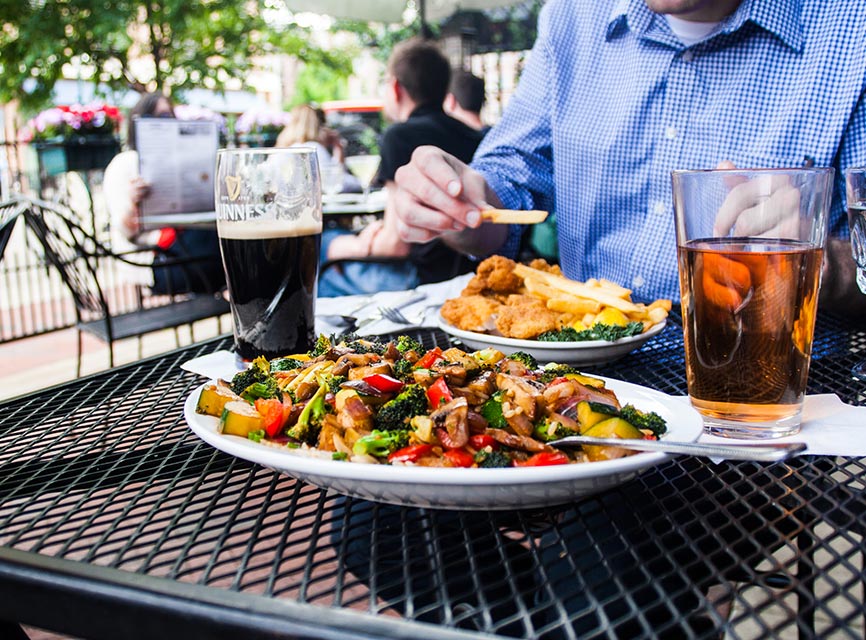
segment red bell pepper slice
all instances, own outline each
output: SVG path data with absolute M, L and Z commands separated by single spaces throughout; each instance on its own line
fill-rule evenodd
M 453 396 L 444 377 L 441 377 L 427 389 L 427 396 L 431 407 L 435 409 L 444 404 L 453 400 Z
M 480 450 L 490 446 L 492 450 L 498 450 L 498 443 L 492 436 L 485 434 L 478 434 L 470 436 L 469 441 L 473 449 Z
M 276 398 L 259 398 L 255 400 L 254 406 L 262 418 L 262 426 L 269 438 L 273 438 L 279 434 L 280 430 L 284 423 L 284 407 L 282 402 Z
M 372 374 L 363 378 L 364 383 L 365 382 L 375 389 L 385 393 L 396 393 L 401 391 L 405 385 L 403 382 L 385 374 Z
M 444 452 L 443 456 L 452 466 L 456 467 L 467 468 L 473 466 L 474 462 L 474 456 L 463 448 L 451 449 Z
M 523 462 L 515 462 L 516 466 L 532 467 L 537 466 L 549 466 L 567 464 L 571 463 L 568 457 L 565 453 L 557 451 L 558 452 L 541 452 L 535 454 Z
M 428 351 L 415 363 L 414 368 L 422 368 L 426 369 L 431 367 L 438 361 L 442 360 L 442 349 L 439 347 L 435 347 Z
M 433 446 L 429 444 L 419 444 L 415 445 L 410 445 L 393 452 L 387 458 L 388 462 L 415 462 L 422 457 L 432 452 Z

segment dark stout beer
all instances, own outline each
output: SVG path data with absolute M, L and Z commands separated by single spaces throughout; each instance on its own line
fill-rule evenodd
M 235 342 L 239 357 L 249 361 L 260 355 L 271 358 L 310 350 L 316 341 L 314 307 L 321 236 L 321 225 L 252 220 L 240 222 L 220 220 L 218 224 L 222 257 L 226 273 L 233 317 Z

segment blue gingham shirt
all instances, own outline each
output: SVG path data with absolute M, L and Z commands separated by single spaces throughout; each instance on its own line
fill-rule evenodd
M 561 266 L 571 278 L 605 277 L 632 288 L 637 299 L 679 298 L 670 174 L 673 169 L 711 168 L 726 159 L 741 167 L 793 167 L 811 158 L 816 166 L 834 166 L 837 172 L 830 224 L 831 235 L 847 236 L 842 168 L 866 164 L 866 2 L 859 0 L 746 0 L 705 39 L 688 47 L 677 39 L 664 17 L 650 12 L 643 0 L 599 1 L 550 0 L 541 11 L 538 36 L 516 91 L 502 119 L 485 138 L 473 162 L 507 208 L 556 210 Z M 513 228 L 502 252 L 514 254 L 521 229 Z

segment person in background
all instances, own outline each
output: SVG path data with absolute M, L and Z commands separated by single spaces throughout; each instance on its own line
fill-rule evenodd
M 473 128 L 485 134 L 492 128 L 482 122 L 481 113 L 485 100 L 485 85 L 484 80 L 466 71 L 458 71 L 453 75 L 450 85 L 449 92 L 445 98 L 444 109 L 447 114 Z
M 150 273 L 143 269 L 123 266 L 123 274 L 128 281 L 147 286 L 156 294 L 191 293 L 214 293 L 225 288 L 225 277 L 221 260 L 218 237 L 215 229 L 185 229 L 165 228 L 157 230 L 143 231 L 140 220 L 140 205 L 150 192 L 150 185 L 140 177 L 138 154 L 135 147 L 135 126 L 137 118 L 174 117 L 173 107 L 169 99 L 157 91 L 143 95 L 129 113 L 127 129 L 127 150 L 115 156 L 105 169 L 103 188 L 109 215 L 111 248 L 119 254 L 143 249 L 132 258 L 137 262 L 152 261 Z M 169 260 L 189 259 L 188 264 L 163 264 Z M 150 251 L 149 247 L 158 247 L 159 251 Z
M 443 238 L 454 248 L 478 256 L 499 253 L 515 256 L 522 230 L 480 223 L 479 209 L 489 204 L 511 208 L 552 210 L 556 202 L 560 265 L 570 278 L 604 277 L 631 288 L 638 299 L 679 298 L 670 173 L 673 169 L 784 167 L 808 165 L 835 167 L 836 175 L 820 305 L 848 310 L 866 299 L 855 287 L 845 211 L 843 169 L 866 164 L 866 60 L 861 33 L 849 25 L 866 23 L 866 3 L 829 3 L 818 0 L 634 0 L 604 4 L 551 0 L 542 8 L 537 39 L 515 93 L 500 122 L 486 136 L 471 166 L 432 147 L 417 150 L 411 163 L 397 173 L 394 201 L 401 239 L 415 244 Z
M 361 188 L 356 178 L 346 171 L 343 165 L 343 151 L 341 142 L 336 132 L 324 126 L 323 112 L 309 105 L 297 105 L 290 113 L 289 123 L 282 130 L 276 140 L 275 147 L 310 147 L 315 149 L 323 179 L 327 180 L 332 172 L 342 182 L 339 191 L 357 191 Z
M 366 258 L 370 257 L 399 259 L 393 264 L 350 262 L 324 271 L 320 278 L 319 295 L 325 297 L 354 293 L 409 289 L 424 283 L 441 281 L 472 270 L 477 264 L 439 240 L 420 245 L 411 245 L 400 238 L 393 198 L 395 174 L 399 168 L 409 162 L 415 149 L 424 145 L 434 145 L 465 162 L 470 160 L 482 137 L 482 133 L 445 114 L 443 105 L 448 89 L 451 72 L 449 62 L 434 43 L 417 37 L 396 45 L 388 62 L 385 79 L 384 113 L 393 124 L 385 130 L 380 145 L 381 163 L 377 180 L 387 188 L 388 197 L 383 219 L 370 224 L 357 235 L 341 235 L 327 242 L 323 239 L 323 255 L 328 259 Z

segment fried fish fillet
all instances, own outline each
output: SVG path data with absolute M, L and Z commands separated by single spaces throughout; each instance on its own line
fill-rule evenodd
M 467 285 L 461 295 L 465 296 L 483 294 L 504 294 L 517 293 L 523 285 L 523 279 L 513 272 L 516 264 L 513 260 L 502 256 L 494 255 L 481 262 L 476 269 L 476 274 Z
M 525 296 L 511 295 L 508 303 L 500 308 L 495 320 L 496 328 L 503 336 L 520 339 L 531 339 L 546 331 L 557 329 L 557 322 L 560 314 L 547 309 L 543 301 Z
M 559 265 L 552 265 L 548 263 L 545 259 L 541 258 L 536 258 L 530 262 L 528 266 L 533 269 L 539 270 L 551 273 L 557 275 L 563 275 Z
M 498 312 L 502 305 L 494 299 L 485 297 L 481 295 L 463 295 L 459 297 L 445 301 L 441 309 L 441 316 L 450 324 L 465 331 L 486 332 L 493 328 L 492 316 Z

